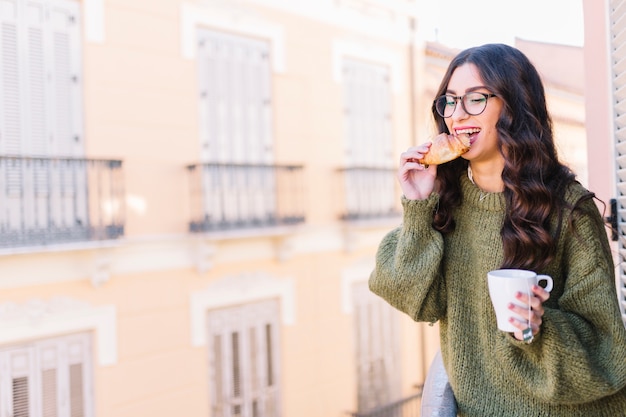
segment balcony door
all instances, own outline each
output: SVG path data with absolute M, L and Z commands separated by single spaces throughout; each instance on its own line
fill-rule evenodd
M 370 291 L 365 281 L 354 285 L 352 291 L 354 311 L 356 347 L 358 412 L 363 413 L 401 398 L 401 374 L 398 311 Z
M 394 166 L 392 127 L 391 92 L 389 68 L 385 66 L 348 58 L 343 58 L 344 134 L 346 168 L 344 177 L 346 200 L 345 215 L 349 218 L 369 218 L 382 217 L 395 213 L 396 200 L 395 195 L 395 176 L 388 170 Z
M 270 50 L 270 44 L 266 41 L 209 30 L 200 30 L 198 62 L 200 94 L 201 148 L 203 162 L 250 164 L 269 164 L 273 162 L 273 155 Z
M 273 165 L 273 146 L 270 44 L 263 40 L 221 32 L 201 29 L 199 33 L 198 67 L 200 134 L 202 169 L 203 211 L 206 215 L 205 221 L 220 229 L 261 226 L 275 223 L 277 218 L 277 177 Z
M 22 239 L 30 239 L 34 244 L 53 235 L 74 240 L 85 232 L 88 223 L 86 170 L 83 162 L 71 159 L 83 157 L 84 152 L 82 118 L 81 84 L 80 7 L 78 1 L 62 0 L 0 0 L 0 231 L 19 244 Z

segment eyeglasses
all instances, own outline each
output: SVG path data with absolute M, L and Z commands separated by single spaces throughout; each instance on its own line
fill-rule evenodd
M 496 96 L 495 94 L 491 94 L 478 92 L 471 92 L 462 96 L 444 95 L 437 98 L 434 102 L 435 108 L 437 112 L 441 117 L 446 118 L 450 117 L 454 114 L 458 101 L 460 101 L 463 109 L 467 114 L 474 116 L 481 114 L 486 108 L 488 99 Z

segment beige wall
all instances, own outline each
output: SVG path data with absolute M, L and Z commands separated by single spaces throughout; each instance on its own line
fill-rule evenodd
M 596 192 L 600 199 L 607 202 L 616 196 L 613 128 L 613 113 L 611 93 L 611 73 L 609 53 L 608 2 L 603 2 L 603 7 L 598 7 L 598 3 L 590 0 L 583 0 L 585 31 L 585 46 L 584 50 L 585 62 L 585 73 L 586 127 L 589 140 L 587 144 L 589 157 L 588 162 L 590 188 Z

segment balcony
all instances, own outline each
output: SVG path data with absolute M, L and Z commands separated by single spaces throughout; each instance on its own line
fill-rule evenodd
M 54 245 L 78 242 L 108 240 L 120 238 L 124 234 L 122 161 L 116 160 L 104 160 L 69 158 L 10 156 L 0 156 L 0 249 L 8 249 Z
M 396 179 L 396 170 L 391 168 L 367 167 L 349 167 L 339 169 L 338 172 L 340 177 L 337 183 L 340 207 L 339 211 L 341 220 L 353 222 L 373 221 L 398 218 L 401 214 L 400 199 L 400 191 Z
M 188 229 L 193 233 L 236 231 L 252 229 L 264 229 L 302 224 L 305 220 L 304 207 L 303 167 L 294 165 L 210 163 L 202 163 L 188 166 L 191 190 L 191 217 Z

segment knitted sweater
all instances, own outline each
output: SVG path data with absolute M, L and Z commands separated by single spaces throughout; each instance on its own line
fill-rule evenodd
M 535 272 L 550 275 L 555 283 L 550 298 L 544 304 L 545 312 L 540 332 L 531 344 L 518 341 L 510 334 L 498 330 L 487 287 L 487 272 L 500 267 L 504 257 L 500 232 L 505 211 L 505 199 L 502 193 L 484 194 L 465 177 L 462 181 L 463 204 L 454 212 L 456 231 L 444 236 L 432 228 L 433 211 L 439 202 L 436 192 L 425 200 L 403 200 L 404 224 L 387 234 L 379 245 L 375 268 L 369 279 L 370 289 L 416 321 L 439 322 L 442 357 L 459 407 L 459 415 L 465 417 L 621 417 L 626 415 L 626 331 L 620 317 L 611 253 L 602 219 L 593 201 L 583 203 L 584 213 L 574 223 L 575 232 L 565 220 L 558 241 L 556 259 L 544 270 Z M 565 197 L 571 203 L 577 201 L 586 191 L 577 184 L 571 186 Z

